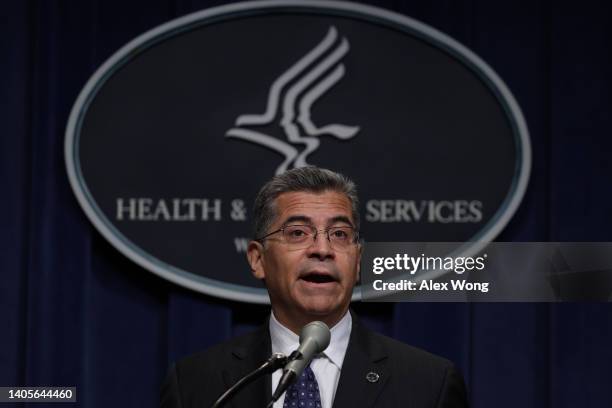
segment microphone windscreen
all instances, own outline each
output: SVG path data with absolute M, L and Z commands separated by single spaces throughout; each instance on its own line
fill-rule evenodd
M 314 339 L 317 344 L 317 349 L 316 354 L 323 352 L 328 346 L 330 342 L 331 337 L 331 333 L 329 328 L 324 322 L 318 321 L 314 321 L 309 323 L 303 327 L 300 333 L 300 345 L 306 338 Z

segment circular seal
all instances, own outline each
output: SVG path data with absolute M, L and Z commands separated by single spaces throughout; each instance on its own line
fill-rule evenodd
M 378 374 L 374 372 L 368 372 L 366 375 L 366 380 L 371 383 L 379 382 L 378 381 L 380 377 L 379 374 Z

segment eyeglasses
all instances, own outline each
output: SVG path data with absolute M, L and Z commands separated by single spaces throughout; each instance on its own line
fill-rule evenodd
M 318 233 L 322 232 L 326 233 L 327 238 L 331 246 L 334 250 L 343 251 L 347 250 L 359 240 L 358 233 L 352 226 L 338 226 L 329 228 L 322 230 L 317 230 L 313 225 L 287 225 L 264 236 L 255 240 L 261 242 L 270 236 L 277 233 L 282 232 L 282 241 L 293 249 L 304 249 L 310 247 L 316 240 Z

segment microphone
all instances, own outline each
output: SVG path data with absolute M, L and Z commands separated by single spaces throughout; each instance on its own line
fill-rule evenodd
M 331 335 L 329 327 L 324 323 L 320 321 L 313 321 L 302 328 L 299 339 L 300 345 L 289 357 L 290 361 L 283 370 L 283 374 L 273 395 L 271 404 L 277 401 L 286 390 L 300 375 L 316 354 L 323 352 L 329 346 Z

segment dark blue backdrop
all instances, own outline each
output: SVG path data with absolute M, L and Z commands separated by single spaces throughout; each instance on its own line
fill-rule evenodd
M 175 17 L 225 2 L 221 1 L 92 1 L 64 2 L 30 0 L 2 4 L 0 15 L 1 61 L 0 212 L 0 385 L 77 385 L 80 407 L 152 407 L 158 404 L 158 387 L 171 360 L 206 347 L 259 324 L 267 312 L 266 308 L 228 302 L 194 293 L 164 281 L 131 263 L 106 243 L 87 220 L 71 192 L 64 169 L 63 140 L 67 116 L 79 91 L 93 71 L 120 46 L 144 31 Z M 523 108 L 532 136 L 533 166 L 529 188 L 522 207 L 498 240 L 513 241 L 612 241 L 611 140 L 612 84 L 611 27 L 605 3 L 569 3 L 522 1 L 383 0 L 366 2 L 406 14 L 444 31 L 475 51 L 502 76 Z M 612 407 L 610 367 L 612 363 L 612 304 L 363 304 L 355 306 L 367 324 L 389 335 L 457 361 L 466 378 L 473 407 Z

